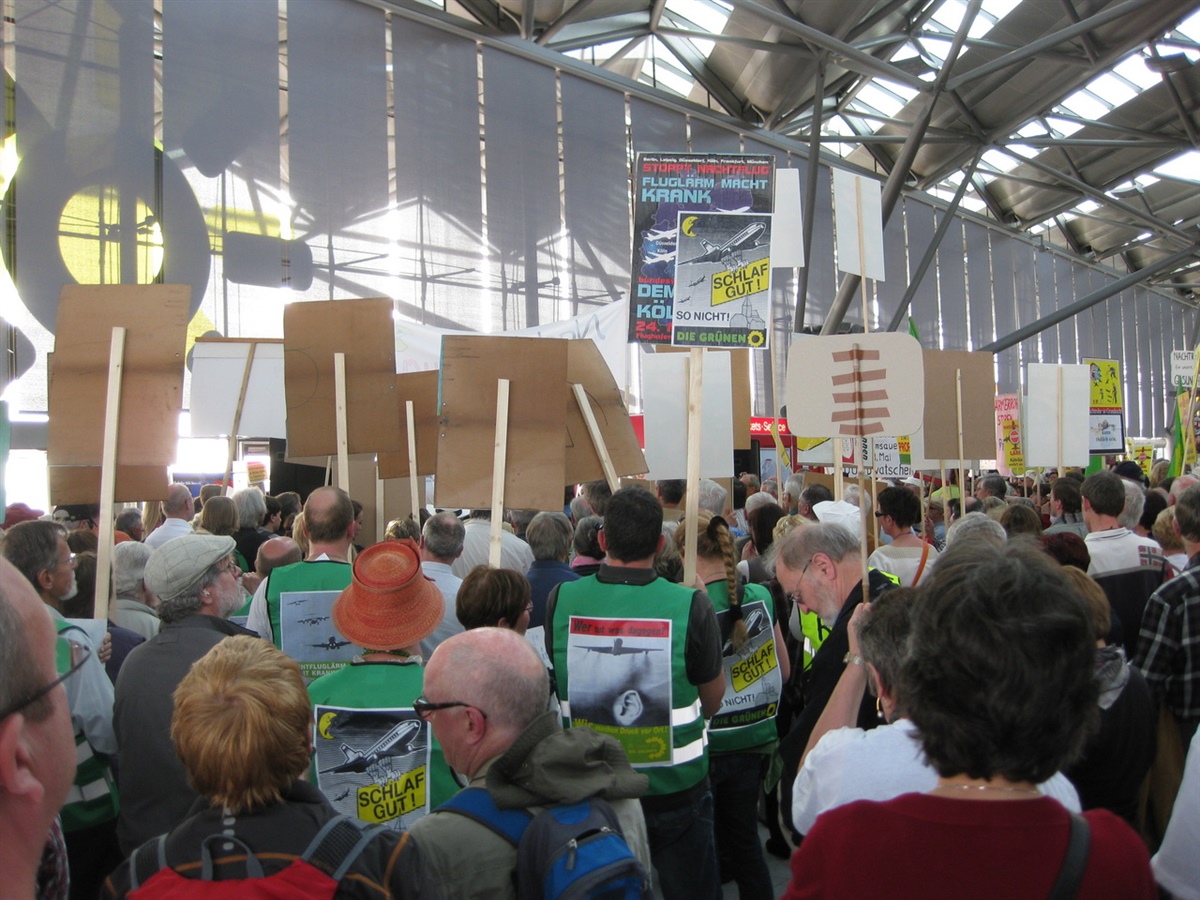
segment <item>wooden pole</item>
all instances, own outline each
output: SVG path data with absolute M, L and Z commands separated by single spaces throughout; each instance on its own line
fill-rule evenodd
M 108 615 L 113 534 L 114 505 L 118 447 L 120 398 L 126 329 L 122 327 L 113 327 L 111 337 L 101 468 L 99 537 L 95 583 L 94 619 L 106 620 Z
M 688 436 L 684 526 L 685 530 L 684 567 L 683 585 L 692 586 L 696 578 L 696 544 L 698 532 L 698 487 L 700 479 L 700 455 L 704 348 L 690 348 L 687 366 L 688 372 L 687 410 L 688 414 L 687 432 Z
M 375 473 L 375 502 L 376 542 L 382 542 L 386 536 L 387 518 L 385 512 L 385 481 L 379 477 L 378 462 L 376 458 Z
M 504 502 L 504 485 L 506 474 L 506 456 L 510 383 L 509 379 L 499 379 L 497 383 L 497 399 L 490 528 L 489 547 L 489 565 L 494 568 L 499 568 L 501 564 L 501 548 Z
M 1063 472 L 1064 459 L 1063 444 L 1064 440 L 1063 423 L 1063 369 L 1061 365 L 1057 367 L 1057 400 L 1056 407 L 1058 411 L 1057 452 L 1057 466 L 1060 478 Z
M 960 514 L 965 511 L 965 470 L 964 437 L 962 403 L 963 378 L 961 369 L 956 369 L 956 415 L 959 467 Z
M 348 452 L 347 398 L 346 385 L 346 365 L 344 353 L 335 353 L 334 365 L 335 375 L 335 401 L 337 440 L 337 464 L 338 486 L 349 494 L 350 484 Z
M 415 419 L 415 414 L 413 401 L 405 400 L 406 410 L 408 461 L 411 513 L 415 520 L 420 524 L 419 508 L 420 502 L 419 500 Z
M 864 475 L 867 459 L 857 460 L 859 496 L 860 522 L 859 534 L 860 544 L 862 601 L 867 604 L 870 600 L 869 591 L 867 521 L 865 506 L 865 486 Z M 858 398 L 861 394 L 861 374 L 860 345 L 856 343 L 852 345 L 853 352 L 853 361 L 856 415 L 856 421 L 861 427 L 862 419 L 862 401 Z M 857 457 L 861 443 L 861 436 L 855 435 L 855 456 Z M 860 218 L 860 255 L 862 235 Z
M 232 426 L 230 431 L 225 472 L 222 487 L 223 494 L 227 496 L 232 492 L 232 466 L 236 454 L 237 440 L 240 430 L 240 424 L 247 391 L 257 347 L 257 342 L 252 341 L 249 345 L 247 359 L 245 364 Z
M 610 491 L 614 493 L 620 488 L 619 480 L 605 441 L 597 422 L 583 384 L 573 383 L 571 387 L 576 401 L 582 414 L 595 449 L 600 460 Z

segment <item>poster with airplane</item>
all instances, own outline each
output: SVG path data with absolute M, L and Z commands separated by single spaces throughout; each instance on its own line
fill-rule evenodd
M 771 270 L 770 248 L 771 216 L 728 213 L 679 213 L 679 236 L 673 313 L 672 344 L 677 346 L 730 348 L 735 347 L 767 348 L 769 337 Z
M 631 762 L 640 765 L 670 765 L 672 739 L 671 724 L 672 701 L 671 690 L 672 653 L 670 620 L 644 619 L 606 619 L 572 616 L 569 621 L 567 648 L 571 725 L 585 725 L 616 738 L 622 745 Z
M 398 831 L 405 830 L 429 810 L 428 778 L 431 749 L 429 726 L 418 718 L 412 709 L 351 709 L 317 704 L 314 709 L 314 772 L 316 784 L 338 812 Z
M 733 636 L 735 622 L 729 609 L 716 613 L 723 641 L 722 646 L 725 692 L 721 708 L 709 723 L 710 730 L 744 727 L 776 715 L 782 688 L 773 623 L 763 600 L 743 603 L 742 619 L 746 627 L 746 642 L 739 647 Z
M 360 651 L 332 625 L 332 607 L 340 591 L 311 591 L 307 592 L 285 592 L 280 595 L 280 642 L 282 651 L 298 662 L 307 683 L 320 676 L 344 668 Z
M 733 154 L 638 153 L 634 168 L 634 235 L 632 251 L 632 280 L 628 338 L 632 343 L 671 344 L 676 296 L 684 289 L 675 272 L 676 261 L 682 254 L 680 242 L 689 237 L 680 232 L 680 215 L 687 213 L 752 213 L 768 220 L 774 208 L 775 159 L 773 155 Z

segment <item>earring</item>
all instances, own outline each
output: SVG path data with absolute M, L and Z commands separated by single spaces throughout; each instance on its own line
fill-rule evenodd
M 876 702 L 876 707 L 877 717 L 882 721 L 887 721 L 882 707 L 882 703 L 881 698 L 877 697 Z

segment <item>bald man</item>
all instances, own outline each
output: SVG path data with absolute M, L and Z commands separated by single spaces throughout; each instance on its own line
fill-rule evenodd
M 350 585 L 351 579 L 349 552 L 356 531 L 353 505 L 347 493 L 337 487 L 322 487 L 313 491 L 305 502 L 303 511 L 305 527 L 310 539 L 309 555 L 303 561 L 277 567 L 257 587 L 249 608 L 247 627 L 281 648 L 280 609 L 282 595 L 291 593 L 340 592 Z
M 298 543 L 289 537 L 272 537 L 260 544 L 256 555 L 253 572 L 244 573 L 242 579 L 242 588 L 253 594 L 273 569 L 302 561 L 303 553 Z
M 164 503 L 164 521 L 146 537 L 144 543 L 152 549 L 155 549 L 173 538 L 192 533 L 193 499 L 189 489 L 184 484 L 174 483 L 168 489 L 168 498 Z
M 557 713 L 547 710 L 549 687 L 547 672 L 531 645 L 513 630 L 481 627 L 448 638 L 434 652 L 425 670 L 423 697 L 413 705 L 430 725 L 452 769 L 469 779 L 471 788 L 485 789 L 500 809 L 525 808 L 536 813 L 543 806 L 575 803 L 594 796 L 607 800 L 616 812 L 628 845 L 648 872 L 650 860 L 639 797 L 647 787 L 647 777 L 632 770 L 618 741 L 587 728 L 561 729 Z M 507 900 L 516 896 L 512 874 L 516 864 L 516 848 L 484 825 L 446 805 L 418 821 L 410 830 L 445 897 Z

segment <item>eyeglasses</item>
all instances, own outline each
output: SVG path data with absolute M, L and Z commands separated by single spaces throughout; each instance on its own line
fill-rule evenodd
M 873 515 L 877 518 L 885 517 L 887 514 L 883 512 L 879 511 L 875 511 Z
M 74 568 L 77 564 L 77 555 L 74 553 L 69 553 L 65 560 L 60 560 L 56 568 L 60 568 L 64 565 L 70 568 Z
M 71 644 L 77 649 L 76 658 L 71 667 L 62 675 L 0 712 L 0 721 L 23 710 L 40 700 L 81 669 L 92 654 L 92 650 L 90 646 L 82 644 Z
M 415 713 L 424 721 L 429 721 L 431 714 L 437 711 L 456 707 L 475 708 L 485 720 L 488 718 L 485 711 L 465 702 L 455 701 L 436 703 L 428 701 L 423 695 L 416 698 L 412 703 Z
M 220 568 L 217 572 L 218 576 L 228 571 L 234 571 L 236 576 L 236 572 L 240 571 L 240 568 L 232 557 L 227 560 L 228 564 Z
M 802 599 L 798 596 L 799 590 L 799 585 L 804 575 L 812 563 L 813 557 L 810 558 L 802 569 L 800 575 L 797 580 L 797 588 L 788 594 L 788 598 L 791 602 L 799 604 Z

